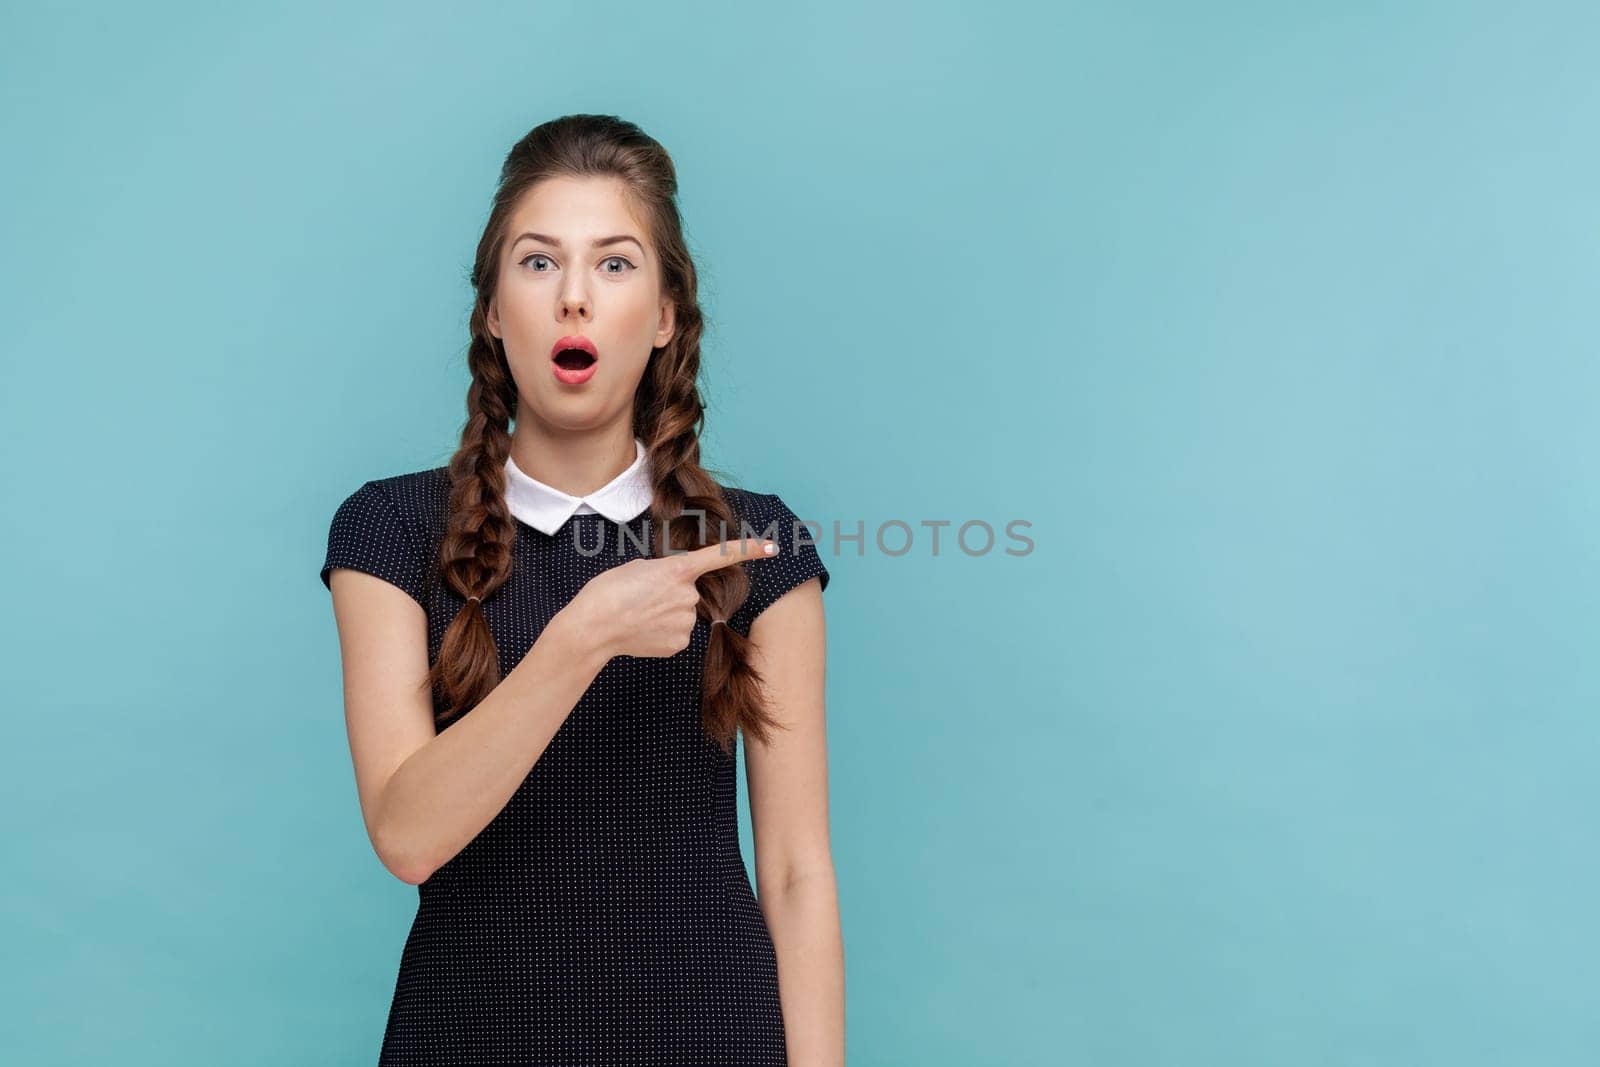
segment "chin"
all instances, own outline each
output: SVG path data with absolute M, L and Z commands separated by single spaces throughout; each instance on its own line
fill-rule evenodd
M 572 432 L 583 432 L 599 429 L 616 420 L 618 407 L 627 409 L 628 405 L 615 403 L 597 394 L 587 394 L 580 396 L 539 396 L 531 399 L 524 394 L 519 399 L 518 417 L 530 417 L 539 423 L 557 430 Z

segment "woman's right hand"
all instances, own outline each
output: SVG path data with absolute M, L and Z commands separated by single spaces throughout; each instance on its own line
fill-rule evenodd
M 606 570 L 588 582 L 564 611 L 571 611 L 587 640 L 595 641 L 608 656 L 667 657 L 688 648 L 697 619 L 700 594 L 695 582 L 701 574 L 750 559 L 770 558 L 778 553 L 777 543 L 761 538 L 746 538 L 717 543 L 663 557 L 640 557 Z

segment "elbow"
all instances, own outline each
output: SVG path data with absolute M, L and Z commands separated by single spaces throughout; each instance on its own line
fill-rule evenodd
M 818 855 L 764 867 L 758 858 L 756 876 L 758 895 L 762 897 L 785 895 L 819 888 L 825 892 L 836 892 L 836 874 L 831 856 L 825 852 Z
M 423 866 L 406 864 L 384 861 L 385 867 L 397 878 L 406 884 L 416 886 L 421 884 L 431 877 L 432 871 Z
M 432 876 L 435 866 L 418 856 L 402 842 L 395 841 L 392 834 L 379 832 L 372 835 L 374 851 L 385 868 L 398 879 L 409 885 L 420 885 Z

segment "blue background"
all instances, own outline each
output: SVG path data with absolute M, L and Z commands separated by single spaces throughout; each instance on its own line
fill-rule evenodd
M 464 417 L 467 273 L 500 159 L 533 124 L 575 110 L 636 120 L 675 154 L 706 306 L 707 461 L 813 519 L 869 531 L 829 562 L 831 811 L 846 947 L 852 1065 L 1579 1064 L 1597 1055 L 1597 603 L 1600 98 L 1592 7 L 1453 4 L 836 4 L 42 5 L 8 12 L 0 39 L 4 521 L 10 605 L 5 624 L 3 1060 L 14 1064 L 371 1063 L 417 892 L 386 874 L 366 843 L 348 761 L 334 620 L 317 573 L 333 508 L 363 480 L 445 463 Z M 1031 554 L 878 551 L 879 522 L 1031 521 Z

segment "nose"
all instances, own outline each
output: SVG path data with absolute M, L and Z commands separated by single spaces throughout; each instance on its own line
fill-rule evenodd
M 592 316 L 592 309 L 587 298 L 586 293 L 582 291 L 581 286 L 576 285 L 563 289 L 558 301 L 558 313 L 561 319 L 565 320 L 572 317 L 584 318 Z

